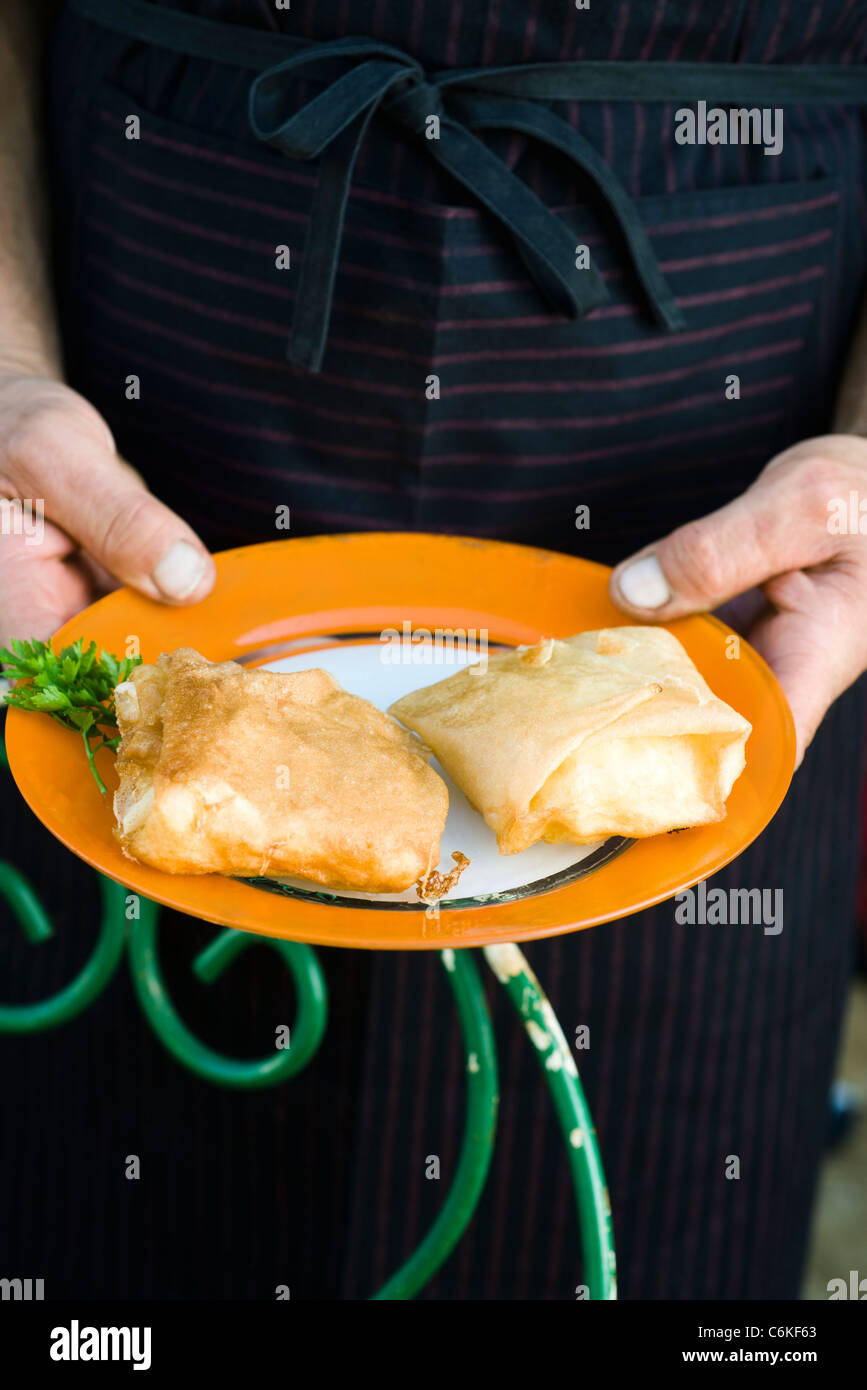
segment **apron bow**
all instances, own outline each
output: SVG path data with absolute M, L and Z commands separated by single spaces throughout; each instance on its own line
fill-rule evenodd
M 570 60 L 430 73 L 405 52 L 372 39 L 350 38 L 319 42 L 203 17 L 149 0 L 66 0 L 71 9 L 126 38 L 160 45 L 175 52 L 249 68 L 258 74 L 251 84 L 249 114 L 254 135 L 298 159 L 320 159 L 288 353 L 289 360 L 314 371 L 320 368 L 325 347 L 347 199 L 359 149 L 372 116 L 380 110 L 424 139 L 423 148 L 483 205 L 509 235 L 537 286 L 555 308 L 575 318 L 587 313 L 609 297 L 596 269 L 575 266 L 574 234 L 474 133 L 488 128 L 525 134 L 561 152 L 589 177 L 619 224 L 634 268 L 657 321 L 670 332 L 684 327 L 683 317 L 661 272 L 633 202 L 599 152 L 550 109 L 551 101 L 666 101 L 772 105 L 784 102 L 865 105 L 867 89 L 864 64 Z M 290 83 L 299 71 L 324 84 L 324 90 L 293 112 Z M 428 117 L 439 116 L 439 138 L 428 138 Z M 275 64 L 275 53 L 290 55 Z
M 533 66 L 445 72 L 429 76 L 418 62 L 400 50 L 371 40 L 347 38 L 315 45 L 259 73 L 251 84 L 249 110 L 251 128 L 258 138 L 297 160 L 321 160 L 312 204 L 288 352 L 289 361 L 315 372 L 320 369 L 325 349 L 349 191 L 361 143 L 377 110 L 424 139 L 423 148 L 483 205 L 507 232 L 538 288 L 555 309 L 577 319 L 609 298 L 596 268 L 576 268 L 574 232 L 533 193 L 474 132 L 485 129 L 506 129 L 533 137 L 563 153 L 594 182 L 620 225 L 633 265 L 658 322 L 670 332 L 683 327 L 683 317 L 662 274 L 633 203 L 607 163 L 571 126 L 539 101 L 538 69 Z M 292 83 L 300 73 L 326 82 L 323 91 L 293 110 Z M 430 138 L 432 116 L 440 122 L 434 138 Z

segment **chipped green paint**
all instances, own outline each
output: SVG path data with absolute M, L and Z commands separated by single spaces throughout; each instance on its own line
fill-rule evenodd
M 525 1028 L 536 1049 L 543 1052 L 547 1052 L 551 1044 L 551 1040 L 548 1033 L 533 1019 L 527 1019 L 525 1022 Z
M 0 1032 L 31 1032 L 58 1026 L 75 1017 L 106 988 L 128 943 L 134 986 L 144 1014 L 168 1050 L 188 1069 L 212 1083 L 237 1088 L 265 1087 L 297 1074 L 311 1060 L 325 1031 L 327 1008 L 326 986 L 314 951 L 301 943 L 267 940 L 233 929 L 225 929 L 197 956 L 192 969 L 204 983 L 210 983 L 245 949 L 255 942 L 269 946 L 282 956 L 294 979 L 298 1014 L 291 1031 L 291 1047 L 255 1061 L 232 1059 L 205 1046 L 182 1022 L 169 998 L 160 971 L 156 948 L 159 906 L 138 895 L 138 919 L 127 921 L 128 890 L 100 875 L 103 908 L 97 947 L 77 977 L 54 997 L 33 1004 L 0 1006 Z M 448 949 L 440 953 L 458 1008 L 466 1052 L 467 1095 L 465 1132 L 455 1179 L 438 1216 L 424 1240 L 374 1298 L 378 1300 L 411 1299 L 429 1281 L 457 1243 L 473 1215 L 486 1180 L 494 1142 L 498 1100 L 496 1055 L 493 1031 L 479 977 L 469 951 Z M 587 1283 L 593 1298 L 616 1298 L 615 1256 L 611 1238 L 611 1212 L 591 1122 L 572 1057 L 556 1016 L 518 947 L 511 943 L 485 949 L 487 960 L 514 1003 L 544 1067 L 570 1153 L 570 1162 L 577 1193 Z M 33 888 L 14 866 L 0 862 L 0 890 L 28 942 L 41 945 L 54 935 L 53 925 Z M 271 880 L 244 880 L 273 891 L 291 893 Z M 303 895 L 333 905 L 338 895 L 323 891 Z M 0 766 L 6 766 L 5 751 L 0 740 Z M 489 901 L 510 899 L 507 894 L 489 896 Z
M 443 960 L 457 1005 L 467 1059 L 466 1115 L 463 1142 L 455 1178 L 439 1214 L 424 1239 L 404 1264 L 374 1296 L 374 1300 L 411 1300 L 434 1275 L 460 1238 L 473 1215 L 486 1180 L 494 1144 L 498 1103 L 497 1062 L 493 1031 L 481 981 L 470 952 L 463 950 L 455 953 L 451 967 Z
M 584 1279 L 593 1300 L 616 1299 L 616 1268 L 610 1203 L 596 1138 L 574 1059 L 555 1013 L 522 952 L 514 942 L 483 948 L 486 959 L 514 1005 L 533 1043 L 548 1083 L 567 1148 L 577 1203 L 583 1250 Z

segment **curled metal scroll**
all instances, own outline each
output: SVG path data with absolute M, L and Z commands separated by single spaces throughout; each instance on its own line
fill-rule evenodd
M 515 944 L 509 943 L 483 948 L 489 964 L 522 1019 L 549 1088 L 566 1145 L 576 1198 L 583 1253 L 584 1278 L 591 1301 L 617 1298 L 616 1266 L 610 1201 L 593 1123 L 578 1075 L 576 1064 L 553 1009 L 523 953 Z
M 498 1104 L 497 1060 L 493 1030 L 481 982 L 470 951 L 444 950 L 441 954 L 459 1013 L 466 1060 L 466 1117 L 461 1151 L 454 1180 L 437 1218 L 422 1241 L 401 1267 L 373 1297 L 377 1300 L 409 1300 L 427 1284 L 458 1242 L 474 1213 L 486 1180 L 494 1145 Z
M 125 937 L 124 892 L 108 880 L 101 877 L 102 913 L 99 938 L 91 955 L 76 977 L 50 998 L 33 1003 L 0 1006 L 0 1032 L 27 1033 L 56 1027 L 69 1021 L 86 1008 L 103 990 L 114 974 L 123 951 Z M 35 945 L 44 944 L 54 936 L 54 928 L 37 893 L 20 871 L 6 861 L 0 861 L 0 897 L 5 899 L 28 941 Z M 116 896 L 117 890 L 121 892 L 121 901 Z
M 190 1071 L 214 1084 L 241 1089 L 269 1087 L 298 1074 L 314 1055 L 322 1040 L 327 1022 L 327 990 L 314 950 L 300 943 L 265 939 L 234 929 L 225 929 L 194 959 L 193 970 L 203 983 L 212 983 L 243 950 L 258 942 L 280 953 L 294 981 L 298 1015 L 291 1031 L 291 1046 L 252 1060 L 231 1058 L 202 1043 L 181 1019 L 165 987 L 157 952 L 158 905 L 137 896 L 137 916 L 129 921 L 130 896 L 126 888 L 100 875 L 102 910 L 99 938 L 89 959 L 71 982 L 47 1000 L 18 1005 L 0 1005 L 0 1033 L 28 1033 L 60 1026 L 84 1010 L 108 985 L 127 943 L 134 987 L 144 1014 L 167 1050 Z M 498 1098 L 497 1063 L 493 1031 L 479 976 L 469 950 L 440 952 L 458 1009 L 465 1050 L 467 1085 L 464 1135 L 455 1178 L 438 1215 L 424 1239 L 373 1298 L 379 1301 L 412 1299 L 435 1274 L 459 1240 L 475 1212 L 488 1173 L 495 1137 Z M 566 1142 L 576 1194 L 589 1296 L 595 1300 L 617 1297 L 610 1203 L 592 1123 L 572 1056 L 550 1004 L 517 945 L 487 947 L 484 954 L 523 1020 L 544 1071 Z M 30 944 L 45 944 L 55 931 L 40 898 L 25 876 L 10 863 L 0 860 L 0 891 Z M 0 741 L 0 766 L 6 766 L 5 750 Z
M 327 1020 L 327 993 L 324 977 L 312 948 L 300 943 L 265 939 L 234 929 L 224 929 L 195 960 L 192 968 L 202 982 L 211 984 L 242 951 L 256 943 L 266 944 L 281 955 L 293 978 L 297 1001 L 297 1018 L 291 1030 L 291 1047 L 277 1048 L 261 1059 L 243 1060 L 226 1056 L 202 1043 L 181 1019 L 170 998 L 160 971 L 156 946 L 158 907 L 142 898 L 140 919 L 131 924 L 129 951 L 133 982 L 143 1012 L 165 1047 L 192 1072 L 217 1085 L 245 1089 L 272 1086 L 297 1074 L 313 1056 L 323 1037 Z

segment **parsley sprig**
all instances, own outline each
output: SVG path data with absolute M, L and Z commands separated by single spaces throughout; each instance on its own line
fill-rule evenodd
M 116 751 L 120 741 L 117 725 L 113 695 L 115 686 L 126 679 L 133 668 L 142 662 L 139 656 L 119 659 L 104 650 L 99 657 L 97 645 L 92 641 L 85 650 L 82 638 L 55 654 L 48 641 L 11 639 L 9 648 L 0 649 L 0 659 L 7 665 L 3 673 L 9 679 L 30 681 L 25 685 L 17 685 L 5 695 L 5 704 L 25 710 L 46 713 L 62 725 L 81 734 L 93 774 L 102 794 L 107 792 L 95 765 L 94 756 L 104 746 Z

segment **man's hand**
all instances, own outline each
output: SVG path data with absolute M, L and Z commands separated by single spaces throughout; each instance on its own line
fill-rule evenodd
M 666 621 L 694 612 L 711 610 L 741 596 L 724 615 L 742 630 L 776 673 L 793 712 L 800 760 L 830 704 L 867 668 L 867 440 L 853 435 L 835 434 L 802 442 L 775 457 L 746 492 L 728 505 L 677 530 L 615 568 L 610 587 L 612 600 L 629 615 L 645 621 Z
M 82 396 L 55 380 L 0 368 L 0 648 L 12 637 L 44 639 L 98 595 L 122 581 L 151 597 L 173 603 L 192 603 L 204 597 L 213 586 L 215 572 L 212 559 L 190 527 L 151 494 L 138 474 L 117 455 L 109 427 Z M 41 538 L 31 519 L 43 506 L 45 515 Z

